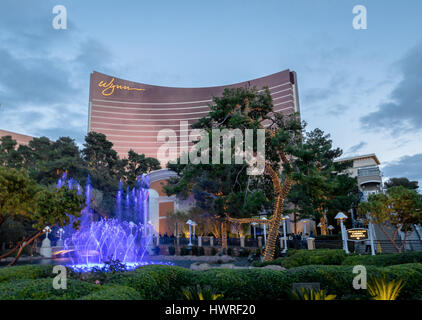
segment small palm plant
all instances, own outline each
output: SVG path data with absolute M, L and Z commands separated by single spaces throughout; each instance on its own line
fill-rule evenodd
M 296 289 L 292 291 L 291 296 L 293 300 L 334 300 L 336 297 L 336 295 L 327 295 L 326 291 L 321 289 L 322 290 L 318 290 L 302 288 L 301 287 L 300 291 Z
M 367 285 L 368 291 L 374 300 L 396 300 L 405 283 L 401 280 L 393 280 L 388 282 L 385 275 L 379 277 L 374 277 L 369 280 Z
M 192 287 L 186 288 L 183 292 L 184 295 L 187 300 L 218 300 L 223 298 L 223 294 L 218 294 L 208 286 L 203 288 L 201 288 L 198 284 L 196 287 Z

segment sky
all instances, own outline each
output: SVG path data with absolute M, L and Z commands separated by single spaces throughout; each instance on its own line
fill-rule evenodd
M 132 81 L 164 86 L 185 87 L 217 86 L 245 81 L 289 69 L 297 72 L 301 118 L 308 123 L 308 130 L 319 128 L 330 134 L 335 146 L 344 149 L 344 156 L 375 153 L 381 161 L 384 178 L 402 176 L 422 182 L 422 18 L 422 2 L 418 0 L 341 0 L 254 0 L 195 0 L 164 1 L 122 0 L 118 1 L 44 0 L 0 0 L 0 129 L 36 136 L 46 136 L 53 139 L 63 136 L 72 136 L 80 146 L 87 132 L 90 73 L 94 70 Z M 64 5 L 67 11 L 67 30 L 57 30 L 52 27 L 53 9 L 57 5 Z M 367 10 L 367 30 L 354 30 L 352 23 L 355 16 L 352 11 L 355 5 L 364 5 Z

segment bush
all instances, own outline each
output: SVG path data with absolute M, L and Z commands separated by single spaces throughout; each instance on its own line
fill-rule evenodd
M 52 274 L 53 266 L 51 265 L 23 265 L 21 266 L 16 266 L 10 267 L 0 268 L 0 283 L 4 281 L 23 279 L 30 279 L 47 278 L 55 276 Z
M 174 246 L 169 246 L 168 249 L 169 256 L 170 255 L 172 256 L 175 255 L 176 250 Z
M 183 256 L 189 255 L 189 251 L 190 251 L 189 249 L 185 247 L 181 247 L 180 250 L 180 255 Z
M 193 255 L 197 256 L 198 254 L 198 247 L 196 246 L 192 246 L 191 251 L 192 249 L 192 255 Z
M 386 275 L 388 281 L 400 279 L 404 281 L 404 287 L 398 296 L 398 300 L 422 300 L 422 263 L 412 263 L 410 264 L 394 265 L 386 267 L 381 269 Z
M 0 283 L 0 300 L 66 300 L 77 299 L 87 295 L 100 289 L 101 286 L 82 281 L 69 279 L 67 281 L 67 289 L 54 289 L 53 286 L 52 279 L 23 279 L 19 280 L 16 280 Z
M 198 255 L 199 256 L 203 256 L 205 253 L 205 251 L 203 247 L 199 247 L 198 250 L 197 256 Z
M 147 300 L 171 300 L 184 298 L 181 288 L 185 286 L 195 285 L 195 273 L 192 271 L 181 267 L 158 265 L 150 265 L 137 268 L 136 270 L 124 273 L 111 275 L 107 278 L 105 284 L 110 284 L 127 286 L 134 289 Z
M 270 265 L 278 265 L 282 266 L 286 268 L 292 268 L 307 265 L 341 265 L 347 256 L 343 250 L 337 249 L 318 249 L 314 250 L 297 250 L 292 253 L 286 257 L 279 258 L 272 261 L 264 262 L 254 262 L 253 265 L 259 267 Z
M 233 254 L 233 249 L 229 247 L 227 250 L 227 254 L 228 256 L 232 256 Z
M 101 289 L 83 297 L 79 300 L 142 300 L 143 296 L 135 289 L 130 287 L 124 286 L 112 286 L 108 285 L 110 286 L 105 286 L 101 288 Z
M 155 246 L 152 250 L 153 251 L 155 255 L 159 255 L 160 253 L 160 247 L 159 246 Z
M 263 269 L 236 270 L 230 269 L 212 269 L 212 270 L 201 272 L 196 272 L 198 279 L 196 283 L 202 287 L 210 286 L 216 292 L 224 295 L 224 299 L 233 300 L 265 300 L 278 299 L 282 296 L 286 296 L 290 291 L 290 287 L 283 271 Z
M 353 266 L 305 266 L 286 270 L 286 276 L 290 283 L 299 282 L 320 282 L 321 288 L 332 294 L 336 294 L 338 299 L 370 299 L 369 294 L 366 290 L 355 290 L 352 285 L 355 274 L 353 274 Z M 385 274 L 388 280 L 403 280 L 405 284 L 398 298 L 399 300 L 408 299 L 422 299 L 422 288 L 420 285 L 422 282 L 422 264 L 407 264 L 403 265 L 398 265 L 382 268 L 383 267 L 366 266 L 368 278 Z
M 422 252 L 411 251 L 413 252 L 398 253 L 396 254 L 381 254 L 373 256 L 371 255 L 353 255 L 346 258 L 343 262 L 344 265 L 364 265 L 385 266 L 396 265 L 400 264 L 413 263 L 422 263 Z
M 250 250 L 245 248 L 240 248 L 239 251 L 239 256 L 242 257 L 248 257 L 250 253 Z
M 211 250 L 211 255 L 214 256 L 217 254 L 217 249 L 214 247 L 212 247 Z

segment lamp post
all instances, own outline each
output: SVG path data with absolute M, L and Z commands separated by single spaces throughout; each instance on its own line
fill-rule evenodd
M 283 222 L 283 227 L 284 243 L 284 248 L 282 252 L 282 253 L 286 253 L 287 249 L 287 242 L 286 225 L 286 220 L 290 219 L 289 218 L 289 216 L 287 215 L 282 218 Z
M 266 225 L 264 222 L 264 246 L 266 246 Z M 263 220 L 267 220 L 267 218 L 265 217 L 262 218 Z
M 306 234 L 306 223 L 310 220 L 306 219 L 302 219 L 302 221 L 304 225 L 304 229 L 303 236 L 307 235 Z
M 256 239 L 256 225 L 259 223 L 253 222 L 250 224 L 253 226 L 254 234 L 254 239 Z
M 328 229 L 330 233 L 331 234 L 332 234 L 332 230 L 335 228 L 331 225 L 330 226 L 329 224 Z
M 196 235 L 195 228 L 195 226 L 198 224 L 194 221 L 193 220 L 191 225 L 193 226 L 193 237 L 195 240 Z
M 192 246 L 192 244 L 191 239 L 192 241 L 191 232 L 191 226 L 193 221 L 189 219 L 189 220 L 185 223 L 189 225 L 189 241 L 188 246 Z
M 335 217 L 335 219 L 340 221 L 341 226 L 341 230 L 343 243 L 343 247 L 344 251 L 348 254 L 349 253 L 347 243 L 347 236 L 345 227 L 343 221 L 348 218 L 347 217 L 343 212 L 339 212 Z

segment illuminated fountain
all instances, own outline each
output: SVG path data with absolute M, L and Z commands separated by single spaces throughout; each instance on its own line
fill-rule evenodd
M 74 230 L 71 225 L 66 226 L 64 232 L 67 236 L 64 242 L 64 249 L 71 261 L 70 268 L 79 271 L 88 271 L 95 267 L 102 268 L 108 261 L 118 261 L 126 265 L 127 270 L 151 263 L 143 260 L 147 254 L 147 248 L 152 245 L 152 236 L 154 231 L 151 224 L 148 224 L 148 198 L 149 176 L 138 177 L 136 187 L 129 191 L 128 187 L 124 193 L 121 182 L 116 197 L 116 217 L 109 219 L 102 218 L 97 221 L 93 221 L 93 211 L 90 205 L 92 188 L 89 177 L 85 190 L 86 198 L 86 207 L 81 211 L 80 226 L 78 230 Z M 59 181 L 57 186 L 60 187 L 66 184 L 70 188 L 76 188 L 80 194 L 81 188 L 77 182 L 67 178 L 65 174 Z

